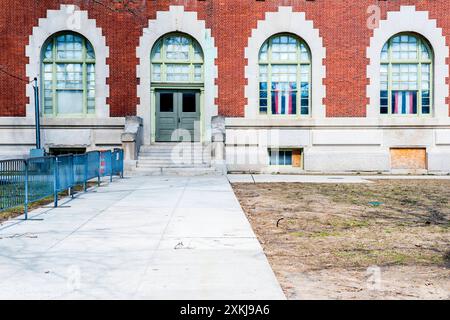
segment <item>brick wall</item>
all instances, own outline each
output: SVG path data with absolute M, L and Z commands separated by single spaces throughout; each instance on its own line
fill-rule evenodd
M 326 64 L 327 77 L 325 81 L 327 95 L 324 102 L 327 107 L 327 117 L 364 117 L 367 102 L 366 94 L 366 67 L 368 62 L 366 51 L 372 33 L 366 24 L 368 16 L 367 9 L 369 5 L 378 4 L 382 10 L 382 19 L 386 18 L 386 11 L 398 11 L 401 5 L 415 5 L 418 10 L 429 10 L 431 19 L 437 19 L 438 27 L 443 28 L 449 46 L 450 30 L 450 20 L 447 15 L 450 10 L 450 2 L 446 0 L 361 0 L 355 1 L 333 0 L 268 0 L 264 1 L 244 0 L 124 0 L 125 5 L 113 0 L 74 0 L 68 1 L 36 0 L 0 0 L 0 70 L 0 116 L 24 116 L 27 99 L 25 95 L 25 67 L 28 62 L 25 56 L 25 47 L 28 43 L 28 38 L 39 19 L 45 17 L 47 9 L 59 9 L 59 4 L 74 4 L 89 12 L 89 19 L 96 19 L 97 26 L 102 29 L 110 50 L 110 56 L 107 62 L 110 67 L 110 77 L 107 81 L 110 86 L 110 96 L 109 100 L 111 116 L 135 115 L 137 102 L 136 89 L 138 81 L 136 77 L 136 50 L 142 31 L 148 25 L 148 19 L 155 19 L 157 11 L 168 10 L 169 5 L 184 5 L 187 11 L 197 11 L 200 19 L 205 20 L 207 28 L 211 29 L 218 48 L 218 77 L 219 94 L 217 103 L 221 115 L 236 117 L 243 116 L 245 103 L 244 88 L 246 81 L 244 75 L 244 51 L 252 29 L 257 26 L 257 21 L 263 19 L 266 11 L 276 11 L 279 5 L 292 6 L 295 11 L 305 11 L 307 19 L 314 21 L 314 26 L 319 29 L 327 52 Z M 10 73 L 16 77 L 9 76 L 4 73 Z

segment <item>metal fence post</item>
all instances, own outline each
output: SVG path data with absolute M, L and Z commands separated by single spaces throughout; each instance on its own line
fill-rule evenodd
M 73 192 L 72 188 L 74 187 L 75 183 L 75 172 L 74 157 L 72 154 L 70 157 L 70 185 L 68 191 L 70 196 L 73 198 Z
M 110 155 L 110 182 L 114 181 L 113 180 L 113 153 L 111 150 Z
M 97 173 L 98 173 L 97 180 L 97 186 L 100 187 L 101 183 L 101 156 L 102 158 L 101 154 L 103 154 L 99 151 L 98 150 L 98 155 L 97 170 L 98 168 Z
M 54 166 L 53 170 L 54 180 L 54 207 L 57 207 L 58 205 L 58 158 L 56 157 L 54 157 Z
M 25 220 L 29 219 L 28 218 L 28 163 L 25 159 L 24 161 L 25 165 L 25 181 L 24 179 L 25 187 L 25 193 L 24 214 Z
M 84 182 L 83 184 L 84 192 L 88 191 L 87 190 L 87 183 L 88 167 L 88 154 L 85 154 L 84 161 L 84 180 L 83 178 Z
M 122 149 L 119 151 L 120 157 L 120 165 L 121 173 L 120 178 L 124 179 L 124 153 Z

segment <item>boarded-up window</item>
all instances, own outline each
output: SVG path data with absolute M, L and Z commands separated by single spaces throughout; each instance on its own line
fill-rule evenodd
M 391 169 L 410 169 L 412 170 L 417 169 L 427 169 L 427 165 L 426 148 L 391 148 L 390 152 L 391 156 Z
M 292 166 L 295 167 L 302 167 L 302 157 L 301 150 L 299 149 L 294 149 L 292 152 Z

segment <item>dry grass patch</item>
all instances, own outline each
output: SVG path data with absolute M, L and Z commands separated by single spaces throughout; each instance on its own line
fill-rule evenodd
M 17 217 L 24 214 L 24 206 L 20 206 L 12 208 L 0 212 L 0 224 L 6 221 Z M 53 196 L 49 196 L 38 201 L 30 203 L 28 207 L 28 212 L 33 210 L 53 203 Z M 84 186 L 78 185 L 73 188 L 73 194 L 79 193 L 84 191 Z M 59 198 L 70 196 L 67 191 L 63 191 L 58 194 Z M 88 188 L 95 186 L 97 186 L 97 182 L 88 182 Z
M 405 297 L 428 298 L 441 298 L 450 297 L 450 257 L 450 180 L 378 180 L 371 184 L 311 184 L 287 183 L 233 184 L 234 189 L 288 297 L 293 298 L 398 298 Z M 405 283 L 406 292 L 387 282 L 384 286 L 385 290 L 374 292 L 366 290 L 366 269 L 374 265 L 380 267 L 385 280 L 398 271 L 409 269 L 414 270 Z M 418 289 L 410 293 L 406 282 L 413 283 L 423 283 L 430 289 L 430 282 L 434 283 L 437 291 L 428 295 Z M 344 278 L 350 273 L 359 276 L 354 296 L 348 296 Z M 308 275 L 322 290 L 310 288 L 309 292 L 316 292 L 311 296 L 303 289 L 309 287 L 303 278 L 297 286 L 292 275 Z M 327 282 L 332 274 L 342 274 L 335 279 L 332 286 Z M 443 277 L 444 281 L 429 281 L 429 278 Z M 324 279 L 323 274 L 329 275 Z

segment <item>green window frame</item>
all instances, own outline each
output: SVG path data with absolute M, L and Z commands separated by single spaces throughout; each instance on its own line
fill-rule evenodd
M 258 81 L 259 113 L 263 115 L 280 117 L 281 116 L 307 116 L 311 114 L 311 52 L 309 46 L 299 37 L 293 34 L 284 33 L 274 35 L 265 41 L 260 50 L 259 55 L 259 76 Z
M 151 56 L 151 69 L 152 67 L 151 77 L 152 83 L 193 84 L 203 84 L 204 80 L 204 60 L 202 48 L 198 42 L 192 37 L 186 34 L 178 33 L 170 33 L 162 37 L 157 41 L 152 49 Z
M 430 45 L 426 39 L 419 35 L 414 33 L 399 33 L 390 38 L 383 47 L 381 54 L 380 73 L 380 114 L 392 116 L 428 116 L 432 114 L 433 110 L 433 93 L 434 89 L 433 78 L 433 51 Z
M 83 36 L 74 32 L 63 32 L 52 35 L 43 46 L 41 59 L 42 63 L 41 68 L 41 102 L 43 115 L 48 116 L 60 117 L 69 116 L 83 116 L 95 114 L 95 52 L 90 42 Z M 77 108 L 71 109 L 72 105 Z

